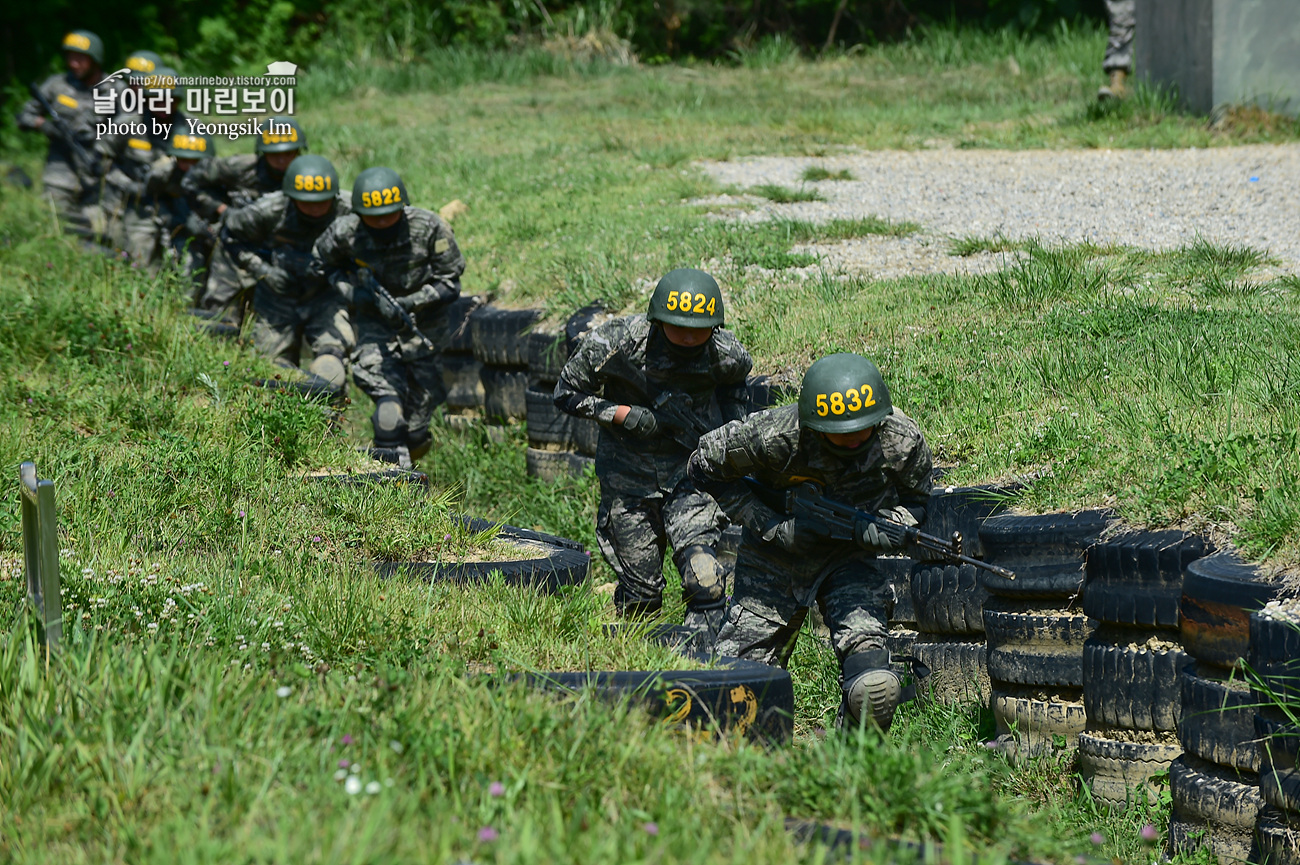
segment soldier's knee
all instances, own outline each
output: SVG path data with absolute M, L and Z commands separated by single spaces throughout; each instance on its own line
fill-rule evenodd
M 371 419 L 374 430 L 374 439 L 376 447 L 387 447 L 394 448 L 406 444 L 407 425 L 401 402 L 397 397 L 381 397 L 377 402 L 376 407 Z
M 724 580 L 713 548 L 703 545 L 692 545 L 679 551 L 675 558 L 675 562 L 682 577 L 684 599 L 688 607 L 699 608 L 719 607 L 723 605 L 725 590 Z
M 346 382 L 346 368 L 341 354 L 335 354 L 324 349 L 313 360 L 308 369 L 311 373 L 327 381 L 333 387 L 341 390 Z

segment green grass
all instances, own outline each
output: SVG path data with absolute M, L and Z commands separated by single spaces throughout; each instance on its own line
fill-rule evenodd
M 975 236 L 974 235 L 951 239 L 949 246 L 949 254 L 960 257 L 966 257 L 983 253 L 1003 253 L 1019 251 L 1025 247 L 1026 243 L 1019 241 L 1015 241 L 999 234 L 991 237 Z
M 776 184 L 763 184 L 746 190 L 751 194 L 765 198 L 776 203 L 789 203 L 826 200 L 817 190 L 805 188 L 796 189 Z
M 818 182 L 828 180 L 850 181 L 855 179 L 852 174 L 848 169 L 843 169 L 833 172 L 821 166 L 809 166 L 801 173 L 801 179 L 806 182 Z
M 12 503 L 16 463 L 28 458 L 57 483 L 70 647 L 46 669 L 31 644 L 18 580 L 0 582 L 13 611 L 0 665 L 0 849 L 13 861 L 172 861 L 179 847 L 194 861 L 315 861 L 817 861 L 817 851 L 792 848 L 781 823 L 787 815 L 968 848 L 972 856 L 1147 860 L 1136 828 L 1167 819 L 1167 803 L 1122 818 L 1101 813 L 1078 792 L 1070 767 L 1048 761 L 1015 773 L 981 748 L 991 729 L 978 710 L 906 710 L 889 737 L 819 737 L 838 704 L 834 656 L 806 633 L 795 650 L 796 744 L 772 751 L 737 742 L 695 744 L 631 711 L 580 696 L 556 700 L 465 673 L 500 669 L 673 664 L 656 646 L 604 637 L 609 609 L 585 590 L 543 599 L 495 585 L 468 592 L 375 580 L 369 563 L 442 546 L 461 556 L 482 547 L 450 518 L 465 511 L 593 542 L 597 485 L 591 476 L 549 486 L 523 477 L 522 429 L 499 440 L 441 429 L 427 468 L 436 491 L 326 487 L 301 481 L 311 467 L 355 465 L 371 406 L 358 392 L 339 425 L 316 405 L 249 386 L 274 370 L 236 346 L 196 336 L 179 285 L 85 253 L 57 234 L 34 194 L 0 187 L 0 444 Z M 420 205 L 462 198 L 472 209 L 456 223 L 471 292 L 512 289 L 511 302 L 545 304 L 556 317 L 596 297 L 637 309 L 649 283 L 675 265 L 706 266 L 723 281 L 732 325 L 766 372 L 798 372 L 829 350 L 860 350 L 880 362 L 897 403 L 918 420 L 956 483 L 1038 475 L 1020 505 L 1041 509 L 1113 504 L 1132 524 L 1187 525 L 1233 536 L 1251 556 L 1292 564 L 1300 553 L 1296 279 L 1260 280 L 1261 252 L 1198 243 L 1167 252 L 1029 243 L 1003 273 L 877 281 L 810 269 L 820 258 L 792 249 L 811 242 L 914 233 L 916 224 L 882 221 L 729 223 L 685 204 L 719 192 L 691 163 L 768 153 L 823 157 L 847 148 L 919 147 L 936 140 L 972 147 L 1181 146 L 1295 140 L 1295 121 L 1243 112 L 1212 128 L 1148 95 L 1104 114 L 1092 107 L 1104 34 L 1090 28 L 1041 38 L 935 30 L 916 40 L 807 64 L 768 44 L 731 67 L 575 68 L 535 54 L 439 53 L 422 63 L 314 69 L 298 92 L 302 123 L 347 179 L 369 164 L 395 165 Z M 334 776 L 345 758 L 380 792 L 349 795 Z M 7 574 L 19 550 L 17 509 L 6 509 L 3 540 Z M 36 175 L 35 150 L 4 154 Z M 957 241 L 976 252 L 997 239 Z M 593 582 L 611 578 L 595 560 Z

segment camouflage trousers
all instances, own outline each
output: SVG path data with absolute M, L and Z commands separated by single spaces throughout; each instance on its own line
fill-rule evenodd
M 788 663 L 799 630 L 810 607 L 816 603 L 829 629 L 832 646 L 841 665 L 848 656 L 864 651 L 885 648 L 888 618 L 895 601 L 888 575 L 872 554 L 851 547 L 831 548 L 829 541 L 827 551 L 803 550 L 792 554 L 759 540 L 749 529 L 745 529 L 737 559 L 733 599 L 717 642 L 718 653 L 784 667 Z
M 219 239 L 215 244 L 210 257 L 206 284 L 197 304 L 202 309 L 217 310 L 230 308 L 234 318 L 238 318 L 248 295 L 255 285 L 256 279 L 238 266 L 231 255 L 226 251 Z
M 120 220 L 120 234 L 117 245 L 128 254 L 133 264 L 143 267 L 153 267 L 160 261 L 163 247 L 163 231 L 159 220 L 155 214 L 146 209 L 132 209 L 127 210 Z
M 296 367 L 300 363 L 302 346 L 304 341 L 315 356 L 329 353 L 346 360 L 356 341 L 345 302 L 333 292 L 323 293 L 313 298 L 302 300 L 278 294 L 260 285 L 254 290 L 252 338 L 255 349 L 261 354 L 282 365 Z
M 1120 69 L 1131 71 L 1133 66 L 1132 47 L 1136 22 L 1136 0 L 1106 0 L 1106 4 L 1109 22 L 1109 37 L 1102 69 L 1107 72 Z
M 446 400 L 447 392 L 443 378 L 440 351 L 432 352 L 409 330 L 399 331 L 386 321 L 359 314 L 354 323 L 357 339 L 356 348 L 352 355 L 353 377 L 359 388 L 377 403 L 382 399 L 394 398 L 400 401 L 405 425 L 411 437 L 417 438 L 427 431 L 433 411 Z M 446 345 L 448 333 L 445 315 L 433 321 L 420 321 L 420 330 L 440 349 Z
M 727 521 L 714 500 L 687 484 L 679 484 L 676 489 L 667 491 L 658 488 L 631 490 L 627 484 L 611 484 L 608 474 L 601 474 L 601 496 L 596 525 L 599 549 L 619 579 L 614 600 L 621 610 L 631 605 L 654 610 L 660 605 L 666 582 L 662 571 L 667 544 L 673 548 L 675 556 L 695 545 L 702 545 L 715 550 Z M 721 586 L 685 586 L 689 607 L 692 594 L 715 594 L 719 600 L 724 592 Z M 691 580 L 694 574 L 688 574 L 689 563 L 678 561 L 685 582 Z M 710 574 L 702 578 L 717 581 L 723 577 Z

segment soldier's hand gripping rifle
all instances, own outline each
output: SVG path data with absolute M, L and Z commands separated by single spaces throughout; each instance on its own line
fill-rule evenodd
M 970 565 L 1010 580 L 1016 579 L 1013 571 L 964 555 L 961 551 L 961 534 L 955 531 L 949 541 L 921 531 L 917 528 L 872 514 L 826 496 L 820 486 L 813 482 L 805 482 L 784 491 L 774 490 L 751 477 L 745 477 L 745 482 L 760 498 L 772 505 L 776 497 L 784 498 L 780 509 L 800 521 L 818 524 L 828 538 L 863 544 L 864 527 L 873 525 L 898 548 L 910 547 L 923 550 L 949 562 Z
M 439 350 L 432 341 L 419 329 L 413 314 L 400 305 L 387 289 L 383 287 L 365 262 L 360 259 L 354 259 L 359 268 L 356 272 L 362 287 L 376 297 L 381 298 L 395 309 L 405 325 L 411 330 L 428 350 L 435 353 Z
M 77 138 L 65 121 L 56 111 L 35 82 L 28 82 L 28 89 L 41 108 L 46 120 L 55 132 L 55 137 L 67 146 L 76 164 L 77 172 L 82 177 L 88 176 L 98 179 L 103 175 L 102 167 L 98 160 L 94 159 Z
M 643 403 L 652 413 L 657 423 L 671 439 L 690 451 L 694 451 L 698 446 L 700 436 L 712 430 L 706 422 L 692 411 L 693 401 L 688 394 L 670 390 L 661 391 L 657 396 L 651 397 L 651 387 L 644 370 L 632 364 L 620 350 L 612 354 L 598 367 L 597 372 L 618 378 L 637 392 Z

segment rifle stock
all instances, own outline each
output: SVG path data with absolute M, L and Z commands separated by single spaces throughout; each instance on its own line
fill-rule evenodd
M 621 351 L 610 355 L 597 369 L 598 373 L 615 376 L 631 386 L 637 393 L 642 403 L 651 411 L 660 427 L 664 428 L 670 438 L 691 452 L 697 448 L 700 436 L 712 429 L 689 409 L 693 403 L 689 395 L 666 389 L 652 399 L 650 383 L 643 369 L 633 365 Z
M 438 350 L 435 344 L 420 330 L 412 313 L 401 306 L 391 294 L 379 282 L 367 264 L 359 259 L 354 259 L 356 263 L 364 273 L 363 278 L 366 283 L 366 289 L 382 298 L 396 308 L 401 319 L 411 330 L 428 350 L 436 353 Z

